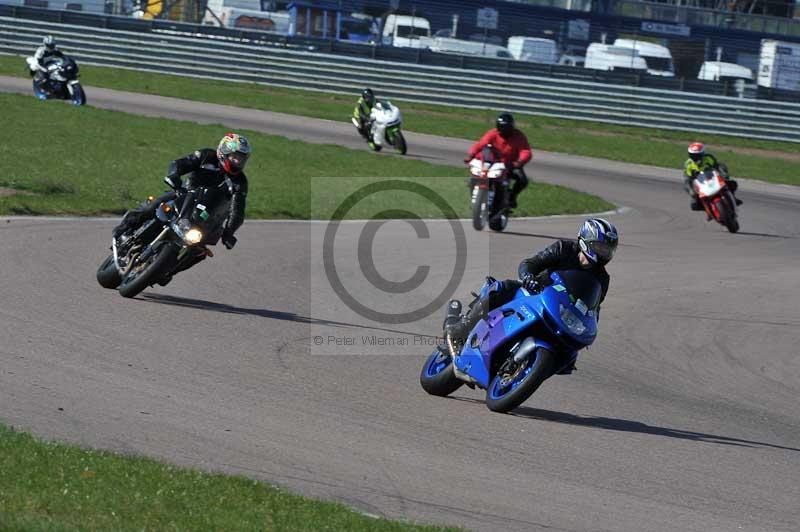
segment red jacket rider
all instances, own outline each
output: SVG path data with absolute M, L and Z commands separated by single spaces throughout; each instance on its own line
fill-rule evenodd
M 532 151 L 526 136 L 520 131 L 514 127 L 514 117 L 509 113 L 503 113 L 497 116 L 496 127 L 484 134 L 482 138 L 473 145 L 465 159 L 467 163 L 477 156 L 485 146 L 490 144 L 498 151 L 506 165 L 512 169 L 510 176 L 515 182 L 512 188 L 509 203 L 512 208 L 517 206 L 516 200 L 517 196 L 528 184 L 528 180 L 522 168 L 526 164 L 532 159 Z

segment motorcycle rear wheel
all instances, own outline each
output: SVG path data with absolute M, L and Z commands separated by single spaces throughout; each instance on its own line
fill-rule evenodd
M 138 270 L 132 271 L 123 279 L 118 288 L 120 295 L 127 298 L 133 298 L 148 287 L 158 282 L 162 277 L 173 269 L 180 249 L 175 243 L 167 242 L 161 245 L 151 256 L 146 264 L 142 265 Z
M 452 393 L 461 387 L 465 383 L 454 376 L 453 363 L 452 357 L 449 353 L 445 353 L 437 348 L 426 360 L 422 368 L 420 375 L 420 383 L 422 387 L 428 394 L 443 397 Z

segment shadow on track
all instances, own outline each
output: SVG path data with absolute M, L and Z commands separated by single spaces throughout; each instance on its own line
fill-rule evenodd
M 271 319 L 318 325 L 374 330 L 436 339 L 436 336 L 409 331 L 404 331 L 345 322 L 315 318 L 308 316 L 304 316 L 291 312 L 286 312 L 267 309 L 239 307 L 227 304 L 163 294 L 142 294 L 140 300 L 147 302 L 229 314 L 248 315 Z
M 796 239 L 797 237 L 782 235 L 770 234 L 764 233 L 750 232 L 740 231 L 735 234 L 740 235 L 755 236 L 772 238 L 781 239 Z
M 560 412 L 521 406 L 510 413 L 512 416 L 600 429 L 653 435 L 700 442 L 755 448 L 768 448 L 800 452 L 800 448 L 796 448 L 767 443 L 685 430 L 654 426 L 640 422 L 614 418 L 586 416 L 581 416 Z

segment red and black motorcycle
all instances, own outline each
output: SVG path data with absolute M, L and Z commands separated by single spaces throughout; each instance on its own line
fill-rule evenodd
M 499 232 L 504 230 L 507 226 L 510 209 L 508 202 L 509 198 L 509 171 L 496 149 L 489 145 L 479 154 L 468 163 L 470 174 L 469 186 L 471 191 L 471 206 L 473 227 L 478 231 L 482 230 L 488 224 L 491 229 Z
M 708 168 L 697 176 L 692 183 L 698 200 L 707 214 L 725 227 L 732 233 L 739 231 L 739 225 L 736 207 L 736 202 L 726 180 L 718 170 Z

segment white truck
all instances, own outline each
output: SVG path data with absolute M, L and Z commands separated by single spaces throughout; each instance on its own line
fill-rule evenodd
M 757 81 L 759 86 L 788 90 L 800 91 L 800 43 L 793 43 L 764 39 L 761 43 L 761 48 Z
M 430 44 L 431 26 L 429 21 L 422 17 L 399 15 L 392 14 L 387 16 L 383 26 L 382 37 L 383 44 L 390 45 L 397 47 L 422 48 L 428 48 Z
M 641 57 L 636 49 L 625 47 L 619 47 L 612 45 L 600 43 L 592 43 L 587 47 L 584 64 L 584 68 L 599 70 L 610 71 L 618 70 L 646 72 L 648 67 L 646 61 Z
M 520 36 L 513 36 L 508 38 L 507 47 L 514 59 L 522 61 L 526 61 L 549 64 L 556 64 L 559 60 L 559 54 L 558 47 L 555 41 L 551 39 Z
M 617 38 L 614 42 L 613 46 L 632 49 L 637 51 L 639 56 L 644 59 L 647 65 L 647 74 L 669 77 L 674 77 L 674 70 L 673 59 L 671 53 L 667 47 L 647 41 Z
M 261 11 L 261 0 L 209 0 L 207 5 L 208 9 L 203 20 L 203 24 L 218 26 L 266 31 L 284 34 L 289 32 L 290 17 L 288 12 L 279 12 Z

